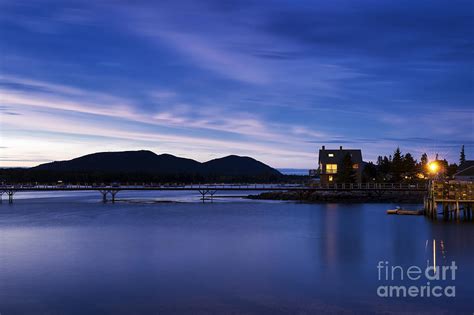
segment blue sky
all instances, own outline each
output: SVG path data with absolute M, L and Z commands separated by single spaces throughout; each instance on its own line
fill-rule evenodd
M 103 1 L 0 1 L 0 166 L 29 166 L 53 160 L 67 159 L 92 152 L 143 149 L 189 157 L 202 161 L 230 154 L 249 155 L 276 167 L 315 168 L 319 146 L 362 148 L 364 160 L 375 160 L 378 154 L 391 154 L 397 146 L 418 158 L 424 152 L 457 161 L 461 144 L 465 145 L 468 158 L 474 159 L 474 41 L 474 5 L 471 1 Z

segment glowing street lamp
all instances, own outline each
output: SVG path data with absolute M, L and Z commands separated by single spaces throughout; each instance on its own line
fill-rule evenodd
M 434 174 L 436 174 L 438 172 L 439 168 L 439 166 L 437 162 L 433 161 L 428 164 L 429 171 Z

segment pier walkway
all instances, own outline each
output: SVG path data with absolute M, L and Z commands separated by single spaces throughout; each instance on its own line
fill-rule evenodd
M 102 194 L 102 199 L 105 203 L 109 194 L 112 202 L 115 201 L 115 197 L 119 191 L 194 191 L 199 192 L 203 201 L 208 199 L 212 201 L 214 196 L 217 191 L 318 191 L 371 191 L 379 192 L 390 191 L 427 191 L 428 186 L 424 184 L 374 183 L 343 183 L 323 185 L 319 184 L 312 184 L 308 185 L 302 184 L 252 184 L 247 183 L 243 184 L 200 184 L 188 185 L 154 184 L 132 185 L 29 185 L 25 184 L 13 185 L 0 185 L 0 202 L 4 194 L 8 195 L 8 202 L 12 204 L 15 193 L 20 192 L 44 192 L 67 191 L 97 191 Z

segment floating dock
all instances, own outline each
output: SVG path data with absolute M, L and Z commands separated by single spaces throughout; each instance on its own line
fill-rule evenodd
M 423 210 L 414 210 L 398 209 L 394 209 L 392 210 L 387 210 L 387 214 L 400 215 L 422 215 L 426 212 Z

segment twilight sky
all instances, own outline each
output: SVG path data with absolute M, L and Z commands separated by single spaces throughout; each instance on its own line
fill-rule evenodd
M 461 144 L 465 144 L 468 158 L 474 159 L 474 2 L 450 0 L 344 1 L 208 1 L 40 1 L 0 0 L 0 166 L 30 166 L 53 160 L 62 160 L 93 152 L 143 149 L 189 157 L 202 161 L 230 154 L 249 155 L 276 167 L 316 168 L 317 151 L 320 146 L 362 148 L 364 160 L 375 160 L 379 154 L 391 154 L 397 146 L 418 158 L 425 151 L 431 156 L 437 153 L 457 163 Z

